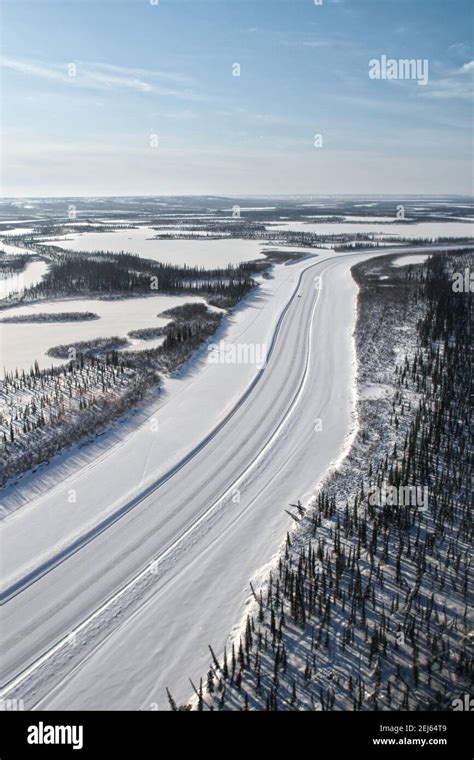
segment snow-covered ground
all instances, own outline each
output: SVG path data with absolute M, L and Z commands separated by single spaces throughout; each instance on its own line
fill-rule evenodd
M 282 230 L 298 232 L 305 232 L 324 235 L 331 234 L 344 234 L 369 233 L 381 235 L 390 235 L 408 238 L 414 238 L 435 239 L 439 237 L 474 237 L 474 225 L 469 222 L 423 222 L 412 224 L 401 222 L 395 219 L 395 212 L 392 224 L 360 223 L 306 223 L 302 221 L 296 221 L 267 225 L 268 229 L 274 231 Z
M 86 449 L 77 449 L 5 493 L 5 509 L 23 506 L 4 520 L 2 570 L 7 601 L 2 608 L 2 639 L 7 651 L 2 658 L 2 683 L 7 685 L 6 694 L 25 699 L 25 707 L 109 709 L 146 707 L 155 702 L 164 707 L 164 687 L 171 684 L 177 701 L 185 700 L 189 693 L 188 675 L 200 677 L 208 662 L 207 642 L 225 639 L 248 601 L 248 584 L 275 555 L 290 521 L 282 507 L 298 498 L 305 501 L 331 465 L 342 457 L 354 428 L 354 352 L 352 336 L 357 289 L 350 275 L 350 265 L 380 251 L 363 254 L 321 254 L 318 258 L 276 267 L 274 280 L 263 280 L 260 291 L 252 294 L 223 322 L 217 339 L 233 344 L 268 345 L 269 357 L 264 369 L 248 364 L 208 364 L 206 347 L 182 376 L 166 382 L 163 396 L 127 437 L 112 430 Z
M 393 260 L 392 265 L 396 267 L 401 267 L 409 265 L 415 265 L 424 263 L 428 257 L 428 254 L 415 254 L 410 256 L 402 256 Z
M 158 295 L 142 297 L 106 300 L 102 299 L 77 298 L 49 301 L 40 301 L 33 304 L 11 308 L 0 313 L 0 324 L 2 348 L 1 370 L 30 369 L 36 359 L 41 368 L 64 364 L 64 359 L 57 359 L 47 355 L 47 350 L 55 346 L 115 336 L 126 338 L 129 331 L 156 326 L 163 326 L 171 320 L 158 317 L 163 311 L 187 303 L 205 302 L 203 298 L 196 296 L 177 296 Z M 1 319 L 28 315 L 86 311 L 97 314 L 100 319 L 89 321 L 61 322 L 44 324 L 39 322 L 17 323 L 2 323 Z M 132 350 L 140 350 L 152 348 L 157 342 L 142 340 L 134 340 Z
M 49 241 L 53 244 L 68 250 L 81 251 L 93 251 L 126 252 L 138 254 L 142 257 L 165 263 L 170 263 L 180 266 L 186 265 L 204 267 L 208 269 L 237 264 L 241 262 L 264 258 L 261 252 L 261 243 L 255 240 L 235 239 L 229 240 L 225 238 L 213 240 L 178 240 L 156 239 L 156 235 L 160 234 L 160 230 L 145 226 L 134 229 L 107 232 L 88 232 L 71 234 L 64 238 L 59 238 Z
M 41 281 L 47 269 L 47 262 L 39 261 L 32 261 L 26 265 L 22 272 L 9 274 L 7 277 L 0 279 L 0 300 L 7 297 L 12 293 L 20 293 L 26 288 L 34 286 Z M 4 337 L 2 332 L 2 342 Z
M 163 392 L 157 403 L 147 408 L 145 418 L 132 434 L 128 434 L 119 444 L 121 461 L 126 462 L 131 492 L 145 487 L 158 476 L 168 471 L 190 450 L 197 446 L 235 405 L 260 370 L 255 364 L 212 364 L 208 362 L 209 350 L 204 345 L 184 371 L 163 381 Z M 123 496 L 123 481 L 113 484 L 117 450 L 109 445 L 116 439 L 116 432 L 109 431 L 96 443 L 65 456 L 60 466 L 28 478 L 24 486 L 20 483 L 2 491 L 1 501 L 6 510 L 15 509 L 22 504 L 29 505 L 23 516 L 25 527 L 35 516 L 44 525 L 37 538 L 45 547 L 54 545 L 54 536 L 45 532 L 45 520 L 56 535 L 68 534 L 70 520 L 74 527 L 88 522 L 89 514 L 98 521 L 112 509 L 114 502 Z M 299 275 L 308 266 L 307 262 L 275 266 L 272 279 L 262 279 L 258 291 L 250 294 L 225 320 L 212 343 L 269 345 L 279 316 L 294 291 Z M 81 508 L 80 516 L 64 515 L 62 496 L 55 518 L 51 512 L 51 488 L 56 483 L 64 494 L 65 475 L 82 469 L 86 479 L 89 465 L 97 468 L 99 462 L 110 462 L 110 475 L 106 468 L 101 470 L 104 491 Z M 151 304 L 154 314 L 179 302 L 179 297 L 161 297 L 132 300 Z M 98 304 L 116 305 L 123 310 L 123 301 L 101 302 L 81 301 L 81 310 L 97 311 Z M 158 422 L 159 429 L 154 431 L 153 419 Z M 38 553 L 36 548 L 30 555 L 33 559 Z M 39 498 L 43 492 L 45 505 Z M 41 518 L 43 507 L 48 510 Z M 57 310 L 65 311 L 64 305 Z M 8 520 L 5 529 L 9 529 Z
M 5 230 L 1 230 L 0 233 L 2 236 L 6 236 L 21 235 L 28 234 L 33 232 L 33 228 L 23 227 L 16 227 Z
M 14 245 L 5 243 L 4 239 L 0 237 L 0 250 L 7 254 L 18 255 L 22 255 L 27 253 L 34 254 L 35 252 L 34 250 Z

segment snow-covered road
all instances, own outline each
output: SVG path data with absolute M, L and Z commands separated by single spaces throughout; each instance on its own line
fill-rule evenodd
M 2 609 L 2 681 L 9 695 L 24 699 L 26 710 L 37 706 L 50 709 L 150 709 L 155 705 L 166 707 L 165 686 L 170 686 L 177 701 L 189 697 L 188 675 L 197 680 L 209 661 L 208 642 L 220 653 L 233 624 L 238 623 L 249 597 L 249 582 L 275 556 L 291 520 L 284 511 L 290 501 L 307 499 L 332 464 L 341 456 L 355 422 L 353 330 L 357 289 L 350 275 L 350 266 L 370 254 L 327 255 L 301 265 L 300 281 L 276 322 L 268 362 L 262 372 L 255 371 L 248 391 L 235 406 L 221 411 L 226 423 L 218 425 L 203 445 L 194 445 L 192 454 L 171 472 L 156 465 L 155 476 L 145 480 L 139 493 L 110 509 L 110 499 L 99 519 L 83 521 L 82 531 L 72 533 L 48 524 L 40 536 L 17 537 L 17 545 L 8 542 L 6 584 L 9 596 Z M 111 454 L 86 471 L 93 502 L 104 485 L 101 461 L 109 468 L 115 463 Z M 6 523 L 14 543 L 15 526 L 28 527 L 21 516 L 30 513 L 29 507 Z M 128 462 L 117 452 L 115 462 L 117 483 L 122 479 Z M 212 365 L 217 376 L 221 369 L 224 388 L 229 365 Z M 55 510 L 41 514 L 61 518 Z

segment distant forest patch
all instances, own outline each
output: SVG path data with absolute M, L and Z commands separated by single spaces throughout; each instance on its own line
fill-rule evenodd
M 150 340 L 159 337 L 163 336 L 165 333 L 165 328 L 161 326 L 156 326 L 154 327 L 144 328 L 133 330 L 128 333 L 128 337 L 133 339 Z
M 133 254 L 98 252 L 67 252 L 45 247 L 44 251 L 51 259 L 51 265 L 41 282 L 25 290 L 22 296 L 23 301 L 55 297 L 61 295 L 92 293 L 126 295 L 169 293 L 191 293 L 211 297 L 218 302 L 225 302 L 226 307 L 234 305 L 248 292 L 257 285 L 251 274 L 265 272 L 270 263 L 251 262 L 209 270 L 199 267 L 181 267 L 145 259 Z
M 43 313 L 22 315 L 7 317 L 0 321 L 4 323 L 41 323 L 45 322 L 49 323 L 58 322 L 67 322 L 86 321 L 98 319 L 100 318 L 97 314 L 90 312 L 60 312 L 56 313 Z
M 99 338 L 88 341 L 82 341 L 69 344 L 58 345 L 49 349 L 47 353 L 51 356 L 58 358 L 71 359 L 79 356 L 86 357 L 94 356 L 119 349 L 128 345 L 127 339 L 115 336 L 108 338 Z

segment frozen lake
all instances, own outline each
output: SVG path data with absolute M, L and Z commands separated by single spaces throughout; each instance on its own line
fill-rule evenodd
M 12 308 L 0 312 L 0 318 L 45 313 L 51 314 L 63 312 L 92 312 L 100 317 L 96 320 L 76 322 L 38 323 L 0 323 L 0 345 L 1 351 L 0 370 L 29 369 L 36 359 L 42 368 L 63 364 L 64 360 L 50 357 L 46 353 L 52 346 L 115 336 L 126 338 L 128 331 L 156 326 L 163 326 L 171 320 L 164 318 L 157 318 L 157 314 L 185 303 L 199 303 L 206 302 L 200 296 L 153 296 L 113 300 L 83 299 L 68 299 L 41 302 L 31 305 Z M 142 350 L 155 347 L 161 343 L 162 338 L 151 340 L 130 339 L 132 350 Z
M 26 265 L 25 269 L 21 272 L 12 274 L 7 277 L 0 280 L 0 300 L 7 297 L 10 293 L 19 292 L 28 287 L 35 285 L 40 282 L 47 270 L 47 264 L 42 261 L 34 261 Z
M 165 263 L 170 263 L 180 266 L 186 265 L 202 267 L 210 269 L 263 258 L 259 241 L 235 239 L 199 240 L 162 240 L 152 239 L 160 232 L 149 227 L 139 227 L 141 228 L 99 233 L 93 232 L 72 234 L 63 239 L 50 240 L 50 244 L 74 251 L 107 251 L 117 253 L 123 251 L 136 254 L 142 257 Z
M 324 235 L 367 233 L 399 236 L 410 238 L 429 238 L 448 237 L 452 238 L 461 237 L 474 237 L 474 224 L 467 222 L 424 222 L 415 224 L 399 223 L 394 224 L 342 223 L 307 223 L 300 221 L 291 221 L 280 224 L 268 225 L 267 230 L 281 230 L 314 233 Z
M 34 250 L 27 248 L 6 243 L 2 237 L 0 240 L 0 249 L 7 254 L 16 255 L 23 255 L 27 253 L 34 254 L 35 252 Z
M 3 236 L 9 236 L 29 234 L 33 232 L 33 228 L 29 227 L 30 228 L 24 227 L 18 227 L 5 230 L 1 230 L 0 233 Z

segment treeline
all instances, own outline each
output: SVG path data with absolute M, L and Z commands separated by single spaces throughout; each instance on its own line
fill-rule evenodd
M 28 255 L 8 256 L 0 252 L 0 277 L 4 278 L 12 274 L 17 274 L 23 271 L 30 258 Z
M 46 313 L 36 313 L 23 315 L 19 315 L 12 317 L 6 317 L 0 319 L 0 323 L 44 323 L 67 322 L 72 322 L 87 321 L 99 319 L 97 314 L 90 312 L 48 312 Z
M 29 371 L 6 371 L 0 385 L 0 485 L 6 483 L 9 478 L 47 460 L 64 448 L 95 432 L 144 399 L 148 389 L 160 384 L 160 373 L 169 373 L 179 368 L 208 337 L 215 333 L 224 313 L 211 311 L 203 304 L 182 304 L 163 315 L 174 319 L 161 328 L 147 328 L 164 336 L 162 344 L 156 348 L 139 351 L 117 351 L 128 343 L 127 339 L 118 337 L 104 338 L 53 347 L 48 353 L 54 356 L 70 360 L 64 365 L 41 370 L 36 361 Z
M 106 364 L 111 363 L 116 363 L 115 360 L 118 355 L 116 351 L 128 345 L 127 339 L 116 336 L 107 338 L 99 338 L 67 344 L 63 344 L 52 347 L 47 351 L 48 355 L 56 358 L 67 359 L 77 359 L 81 363 L 86 358 L 92 357 L 100 354 L 105 355 Z
M 473 263 L 472 256 L 445 256 L 430 258 L 421 281 L 407 278 L 405 293 L 392 296 L 401 302 L 399 317 L 416 301 L 422 314 L 417 327 L 418 347 L 396 367 L 393 398 L 385 401 L 394 444 L 391 449 L 366 461 L 360 451 L 353 456 L 361 462 L 360 481 L 348 499 L 342 500 L 337 478 L 318 495 L 315 505 L 306 511 L 300 503 L 293 505 L 292 518 L 298 523 L 265 587 L 254 593 L 255 611 L 249 615 L 241 636 L 218 658 L 212 648 L 208 676 L 194 687 L 197 709 L 320 710 L 451 710 L 453 701 L 469 691 L 472 675 L 472 646 L 468 616 L 473 589 L 470 553 L 472 537 L 472 470 L 469 431 L 471 380 L 471 294 L 453 292 L 451 274 Z M 409 485 L 427 487 L 428 504 L 418 505 L 373 503 L 368 495 L 376 489 Z M 385 304 L 379 287 L 380 333 L 371 336 L 381 346 L 391 339 L 390 328 L 383 332 Z M 179 709 L 169 692 L 170 708 Z M 361 430 L 362 441 L 373 431 Z
M 167 310 L 158 316 L 172 316 L 172 321 L 159 330 L 164 337 L 162 344 L 155 348 L 142 350 L 138 352 L 124 352 L 123 355 L 128 365 L 137 369 L 153 369 L 162 373 L 170 373 L 176 370 L 193 355 L 194 351 L 200 347 L 208 338 L 216 332 L 224 315 L 224 312 L 209 311 L 206 304 L 186 304 Z
M 68 252 L 53 259 L 49 268 L 42 281 L 25 292 L 25 298 L 48 297 L 63 294 L 96 293 L 121 294 L 154 293 L 200 293 L 229 298 L 236 302 L 256 285 L 251 275 L 262 267 L 257 264 L 241 264 L 237 266 L 210 270 L 199 267 L 182 267 L 151 261 L 128 253 L 110 254 L 72 253 Z
M 49 459 L 66 447 L 79 441 L 123 414 L 143 398 L 148 387 L 160 381 L 153 370 L 136 371 L 128 366 L 116 351 L 112 351 L 100 358 L 79 354 L 77 359 L 59 367 L 41 370 L 36 362 L 29 372 L 5 372 L 0 388 L 0 485 L 6 483 L 8 479 Z

